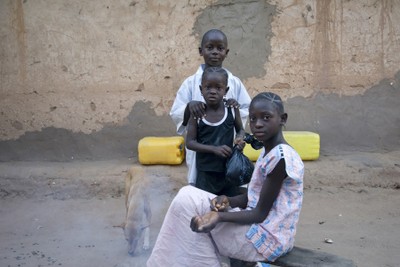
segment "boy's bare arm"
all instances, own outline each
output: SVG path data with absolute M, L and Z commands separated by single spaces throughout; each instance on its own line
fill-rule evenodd
M 184 114 L 182 125 L 185 126 L 187 126 L 190 116 L 189 104 L 187 104 L 185 109 Z
M 245 132 L 243 124 L 241 119 L 240 114 L 239 108 L 234 108 L 235 116 L 235 125 L 236 135 L 234 143 L 238 145 L 238 146 L 241 150 L 244 148 L 245 144 L 244 140 Z
M 238 136 L 244 138 L 244 128 L 241 117 L 240 118 L 240 113 L 239 108 L 234 108 L 235 116 L 235 128 L 237 135 Z
M 189 149 L 194 150 L 193 147 L 193 143 L 196 142 L 197 144 L 197 120 L 193 119 L 193 115 L 191 115 L 189 111 L 188 114 L 189 118 L 187 122 L 188 124 L 187 128 L 186 143 L 186 147 Z M 188 105 L 185 111 L 185 115 L 187 110 L 188 112 Z

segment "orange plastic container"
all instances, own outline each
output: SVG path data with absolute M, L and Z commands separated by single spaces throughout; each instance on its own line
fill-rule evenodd
M 302 160 L 315 160 L 319 158 L 320 148 L 320 138 L 319 134 L 313 132 L 305 131 L 283 131 L 284 138 L 288 143 L 290 145 L 295 149 L 300 156 Z M 247 144 L 244 149 L 243 152 L 250 160 L 255 161 L 257 160 L 262 150 L 256 150 L 251 147 L 251 145 Z
M 138 144 L 138 158 L 140 163 L 144 165 L 178 165 L 182 163 L 184 159 L 185 155 L 185 151 L 184 138 L 181 136 L 175 136 L 171 137 L 145 137 L 140 140 Z

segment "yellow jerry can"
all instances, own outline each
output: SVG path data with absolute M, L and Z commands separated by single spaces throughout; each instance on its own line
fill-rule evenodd
M 319 158 L 320 148 L 320 138 L 319 134 L 313 132 L 305 131 L 283 131 L 284 137 L 288 144 L 294 148 L 300 156 L 302 160 L 315 160 Z M 255 161 L 257 160 L 260 154 L 261 150 L 256 150 L 252 148 L 250 144 L 246 144 L 245 148 L 244 148 L 243 152 L 250 160 Z
M 138 157 L 140 164 L 147 165 L 178 165 L 182 163 L 184 159 L 185 155 L 185 151 L 184 138 L 181 136 L 175 136 L 171 137 L 145 137 L 140 140 L 138 144 Z

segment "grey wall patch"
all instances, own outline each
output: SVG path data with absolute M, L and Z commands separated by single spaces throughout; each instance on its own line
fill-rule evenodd
M 0 141 L 0 162 L 5 161 L 62 161 L 85 160 L 106 160 L 110 159 L 136 157 L 138 141 L 145 136 L 171 136 L 176 135 L 174 126 L 168 114 L 161 116 L 157 116 L 151 106 L 151 102 L 142 102 L 140 101 L 135 103 L 130 113 L 122 125 L 109 124 L 105 125 L 100 131 L 89 134 L 82 133 L 60 128 L 50 127 L 45 128 L 40 131 L 28 132 L 16 140 Z
M 275 14 L 277 13 L 276 6 L 266 3 L 266 1 L 236 1 L 220 0 L 204 9 L 197 19 L 194 26 L 194 33 L 199 35 L 199 43 L 202 36 L 207 30 L 214 28 L 222 30 L 228 36 L 228 46 L 230 51 L 223 65 L 241 79 L 252 77 L 264 77 L 266 73 L 265 65 L 271 52 L 271 47 L 270 40 L 273 35 L 271 23 Z

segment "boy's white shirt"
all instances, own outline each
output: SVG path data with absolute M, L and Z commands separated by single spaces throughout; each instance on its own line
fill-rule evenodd
M 174 102 L 170 112 L 170 115 L 177 128 L 177 134 L 182 135 L 186 133 L 186 127 L 182 125 L 183 121 L 184 112 L 188 103 L 193 100 L 205 102 L 200 90 L 201 80 L 204 64 L 201 64 L 195 74 L 185 79 L 178 91 Z M 248 110 L 251 99 L 246 89 L 241 80 L 232 74 L 231 72 L 224 68 L 228 74 L 228 83 L 229 89 L 226 97 L 227 99 L 234 98 L 240 105 L 240 114 L 242 119 L 243 127 L 245 127 L 248 115 Z M 196 166 L 195 162 L 196 158 L 194 151 L 186 149 L 186 161 L 188 169 L 188 180 L 189 184 L 194 184 L 196 180 Z

